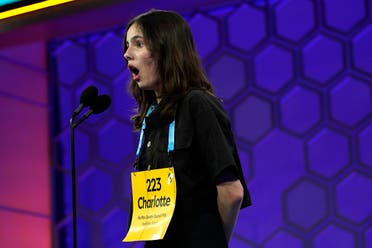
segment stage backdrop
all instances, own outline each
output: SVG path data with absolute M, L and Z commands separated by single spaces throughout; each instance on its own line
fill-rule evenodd
M 231 244 L 232 248 L 247 247 L 304 247 L 329 248 L 372 247 L 372 53 L 371 1 L 357 0 L 284 0 L 280 1 L 244 1 L 211 9 L 205 7 L 183 14 L 192 28 L 204 67 L 216 90 L 216 94 L 224 99 L 224 105 L 230 115 L 246 179 L 252 195 L 253 206 L 241 212 Z M 122 244 L 121 239 L 125 236 L 130 199 L 130 176 L 138 135 L 132 132 L 129 118 L 135 105 L 126 92 L 129 75 L 123 58 L 122 41 L 125 23 L 118 28 L 54 41 L 49 43 L 51 98 L 55 103 L 52 121 L 55 180 L 55 197 L 56 239 L 60 247 L 72 247 L 70 146 L 69 117 L 74 108 L 78 106 L 80 93 L 88 86 L 96 85 L 100 92 L 112 96 L 113 104 L 105 113 L 92 117 L 79 127 L 76 133 L 76 159 L 78 170 L 78 247 L 142 247 L 142 243 Z

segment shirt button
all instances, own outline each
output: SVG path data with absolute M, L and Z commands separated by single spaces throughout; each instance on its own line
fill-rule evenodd
M 151 141 L 148 141 L 147 144 L 148 149 L 151 145 Z

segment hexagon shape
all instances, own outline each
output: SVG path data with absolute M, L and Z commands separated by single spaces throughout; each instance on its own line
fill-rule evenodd
M 333 224 L 330 224 L 319 233 L 315 236 L 313 243 L 313 247 L 316 248 L 332 247 L 343 248 L 355 247 L 355 235 L 351 232 L 345 229 L 340 227 Z
M 286 231 L 278 231 L 274 236 L 264 243 L 263 247 L 266 248 L 288 247 L 295 248 L 300 248 L 304 247 L 304 242 L 300 238 L 296 237 L 288 232 Z
M 346 137 L 332 130 L 326 128 L 322 130 L 310 140 L 307 144 L 307 152 L 308 160 L 307 158 L 308 165 L 310 170 L 321 176 L 329 178 L 334 176 L 345 167 L 349 164 L 350 160 L 350 154 L 349 145 L 348 141 Z
M 97 212 L 104 206 L 112 199 L 112 177 L 105 172 L 96 168 L 92 167 L 87 173 L 80 178 L 79 182 L 78 191 L 79 203 L 86 208 L 92 211 Z
M 360 121 L 370 113 L 372 109 L 371 100 L 371 90 L 370 86 L 363 82 L 354 78 L 348 77 L 344 79 L 333 88 L 330 93 L 331 109 L 331 114 L 334 119 L 343 123 L 350 126 L 356 125 Z
M 221 8 L 217 8 L 209 9 L 208 11 L 208 15 L 212 17 L 215 17 L 219 19 L 226 19 L 226 17 L 236 10 L 236 6 L 231 5 L 227 5 Z
M 90 137 L 81 129 L 75 129 L 74 133 L 75 137 L 75 165 L 78 169 L 80 166 L 88 161 L 90 154 L 89 155 L 90 149 Z M 60 150 L 59 152 L 64 155 L 63 157 L 62 166 L 67 170 L 71 170 L 71 134 L 70 129 L 65 130 L 56 140 L 57 146 Z
M 131 176 L 131 172 L 135 171 L 135 170 L 132 164 L 128 164 L 124 166 L 124 170 L 122 175 L 123 181 L 122 179 L 123 185 L 123 189 L 124 195 L 123 193 L 123 197 L 129 204 L 132 200 L 132 193 Z
M 251 164 L 250 157 L 249 153 L 238 148 L 238 152 L 240 160 L 243 173 L 244 177 L 247 182 L 251 179 L 253 178 L 253 169 Z
M 299 86 L 297 86 L 282 98 L 280 103 L 281 111 L 281 121 L 282 125 L 298 134 L 303 134 L 315 125 L 321 118 L 321 111 L 320 96 L 313 91 L 304 88 Z
M 272 115 L 271 117 L 272 110 L 270 103 L 255 96 L 250 96 L 242 103 L 235 108 L 234 113 L 234 124 L 237 135 L 246 140 L 250 142 L 256 142 L 266 133 L 272 128 Z M 236 118 L 239 117 L 239 119 Z
M 63 189 L 63 199 L 60 199 L 58 200 L 64 204 L 60 207 L 63 209 L 63 216 L 72 215 L 72 177 L 70 172 L 70 174 L 59 172 L 62 173 L 55 177 L 56 179 L 57 177 L 59 181 L 62 181 Z
M 304 47 L 303 52 L 303 61 L 304 65 L 303 68 L 305 76 L 321 84 L 326 84 L 337 74 L 343 69 L 343 55 L 342 44 L 338 41 L 330 38 L 323 35 L 318 35 L 313 39 Z
M 120 38 L 116 35 L 113 32 L 108 33 L 95 43 L 94 47 L 95 57 L 95 66 L 97 71 L 111 78 L 115 77 L 119 72 L 125 68 L 125 61 L 123 58 L 123 53 L 122 38 Z
M 369 125 L 369 126 L 360 132 L 358 142 L 359 140 L 359 157 L 362 163 L 363 163 L 371 167 L 372 169 L 372 155 L 371 151 L 372 143 L 372 124 Z
M 218 47 L 219 43 L 218 23 L 212 19 L 200 14 L 196 14 L 189 22 L 190 28 L 191 28 L 197 49 L 199 54 L 202 59 L 209 54 Z
M 113 103 L 112 105 L 114 113 L 116 116 L 126 121 L 129 121 L 131 117 L 135 112 L 135 108 L 137 107 L 137 104 L 133 97 L 130 95 L 127 89 L 127 85 L 124 83 L 129 81 L 128 73 L 126 72 L 123 77 L 118 80 L 115 81 L 113 87 L 113 95 L 112 99 Z
M 264 12 L 260 10 L 249 5 L 244 4 L 235 12 L 228 18 L 227 22 L 229 35 L 228 36 L 230 44 L 235 47 L 248 51 L 254 47 L 266 37 L 266 25 L 265 16 Z
M 292 55 L 287 51 L 275 45 L 271 45 L 266 48 L 254 59 L 254 63 L 256 84 L 260 87 L 272 92 L 275 92 L 279 90 L 292 79 L 293 75 L 293 62 Z
M 235 236 L 233 235 L 229 243 L 229 246 L 232 247 L 237 247 L 252 248 L 256 247 L 256 246 L 249 244 L 248 241 L 244 240 L 240 237 Z
M 77 220 L 77 230 L 76 230 L 79 235 L 77 235 L 77 246 L 80 247 L 92 247 L 92 225 L 87 221 L 80 217 L 78 217 Z M 70 246 L 65 246 L 68 247 L 72 247 L 72 243 Z
M 283 1 L 275 7 L 276 25 L 276 29 L 278 34 L 283 37 L 292 41 L 298 41 L 301 39 L 313 29 L 315 24 L 314 15 L 314 6 L 312 1 L 304 0 L 291 0 L 287 1 Z
M 122 123 L 116 120 L 112 120 L 103 127 L 99 132 L 99 153 L 102 158 L 115 164 L 120 162 L 124 158 L 129 155 L 129 154 L 133 149 L 133 141 L 132 137 L 133 133 L 131 128 L 129 126 Z
M 243 88 L 247 80 L 244 66 L 243 62 L 235 57 L 228 55 L 224 55 L 208 67 L 208 75 L 215 88 L 216 94 L 217 95 L 225 100 L 229 100 Z M 225 83 L 227 82 L 234 82 L 231 84 Z
M 78 234 L 77 237 L 77 247 L 92 247 L 91 240 L 92 242 L 92 226 L 84 219 L 78 216 L 77 217 L 76 224 L 77 230 L 76 230 Z M 63 247 L 73 247 L 73 225 L 72 221 L 66 221 L 56 225 L 58 229 L 57 231 L 59 236 L 64 238 L 63 239 Z
M 352 54 L 355 67 L 367 73 L 372 74 L 372 68 L 371 64 L 372 64 L 371 60 L 372 56 L 372 51 L 370 48 L 370 44 L 372 44 L 372 25 L 369 25 L 353 38 L 352 44 L 353 46 L 353 52 Z
M 327 214 L 327 196 L 326 189 L 315 183 L 309 180 L 301 180 L 294 185 L 285 192 L 284 199 L 284 210 L 287 221 L 295 226 L 300 227 L 306 230 L 311 230 L 324 219 L 326 218 Z
M 123 239 L 125 234 L 125 230 L 127 230 L 128 217 L 128 213 L 122 212 L 119 208 L 115 208 L 107 214 L 103 219 L 102 224 L 102 239 L 103 247 L 108 248 L 115 248 L 120 246 L 119 241 Z
M 253 4 L 257 6 L 263 7 L 274 4 L 274 3 L 282 1 L 280 0 L 253 0 L 252 3 Z
M 372 226 L 370 226 L 365 232 L 364 236 L 365 238 L 365 247 L 372 247 Z
M 57 67 L 58 80 L 62 83 L 69 85 L 73 85 L 79 78 L 83 76 L 87 69 L 87 55 L 86 48 L 77 44 L 70 42 L 64 42 L 62 46 L 56 50 L 55 55 Z
M 325 0 L 324 3 L 325 19 L 326 25 L 339 31 L 344 32 L 348 32 L 359 22 L 366 16 L 366 9 L 365 1 L 361 0 Z
M 57 86 L 58 96 L 58 104 L 59 118 L 59 123 L 60 129 L 62 129 L 69 126 L 69 121 L 71 117 L 72 111 L 74 110 L 75 104 L 73 97 L 73 93 L 71 88 L 64 87 L 61 83 Z M 61 130 L 56 130 L 57 132 Z
M 368 177 L 360 172 L 352 172 L 345 178 L 336 186 L 336 202 L 337 206 L 336 210 L 338 214 L 349 220 L 358 224 L 362 223 L 372 216 L 372 202 L 371 198 L 372 192 L 372 179 Z
M 274 129 L 268 134 L 257 144 L 253 146 L 252 157 L 252 163 L 254 166 L 254 178 L 249 188 L 254 199 L 254 203 L 249 209 L 249 211 L 241 211 L 242 216 L 240 216 L 241 222 L 237 228 L 237 233 L 245 237 L 251 241 L 260 244 L 275 232 L 279 228 L 283 225 L 283 208 L 282 199 L 284 190 L 304 176 L 305 172 L 303 145 L 302 140 L 278 129 Z M 265 180 L 255 180 L 259 178 L 265 178 Z

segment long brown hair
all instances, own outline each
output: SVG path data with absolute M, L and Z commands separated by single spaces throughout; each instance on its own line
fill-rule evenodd
M 174 115 L 176 110 L 177 102 L 192 87 L 196 87 L 205 90 L 213 95 L 213 89 L 202 68 L 196 49 L 191 31 L 188 25 L 182 16 L 175 12 L 160 10 L 150 10 L 150 11 L 140 15 L 131 20 L 127 26 L 127 30 L 134 24 L 138 25 L 142 32 L 146 43 L 157 64 L 159 79 L 161 86 L 161 113 L 165 115 Z M 136 82 L 132 79 L 129 86 L 129 91 L 138 103 L 138 112 L 132 117 L 135 128 L 139 129 L 148 107 L 152 103 L 156 100 L 154 92 L 140 89 Z M 126 33 L 124 39 L 124 54 L 127 50 L 126 39 Z

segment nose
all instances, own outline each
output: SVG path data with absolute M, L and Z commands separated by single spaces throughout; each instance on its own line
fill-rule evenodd
M 128 47 L 124 54 L 124 58 L 128 61 L 133 59 L 133 58 L 130 52 L 130 48 Z

